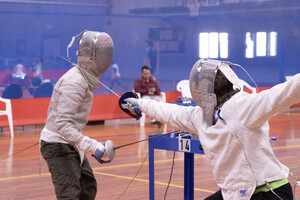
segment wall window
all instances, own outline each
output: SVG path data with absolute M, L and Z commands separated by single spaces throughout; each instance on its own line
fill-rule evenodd
M 253 33 L 247 32 L 246 35 L 246 41 L 245 39 L 246 44 L 245 57 L 248 58 L 259 57 L 272 56 L 276 56 L 277 54 L 277 32 L 259 32 Z
M 267 47 L 266 49 L 267 43 L 267 36 L 266 32 L 257 32 L 256 35 L 256 56 L 260 57 L 261 56 L 266 56 L 266 51 Z
M 269 49 L 268 53 L 269 51 L 269 56 L 276 56 L 277 54 L 277 32 L 270 32 L 269 35 L 270 35 L 269 38 Z
M 199 57 L 202 58 L 228 58 L 228 33 L 223 33 L 213 32 L 207 33 L 209 32 L 204 32 L 199 34 Z
M 254 42 L 252 38 L 251 37 L 251 33 L 247 32 L 246 35 L 246 53 L 245 51 L 246 55 L 245 54 L 246 58 L 252 58 L 254 57 L 253 53 L 254 55 Z

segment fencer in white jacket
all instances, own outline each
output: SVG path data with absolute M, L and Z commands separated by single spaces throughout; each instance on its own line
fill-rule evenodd
M 46 123 L 44 128 L 41 133 L 40 139 L 41 143 L 40 147 L 41 153 L 47 162 L 55 189 L 57 199 L 94 199 L 97 191 L 97 184 L 91 168 L 84 152 L 91 153 L 101 163 L 105 162 L 102 158 L 106 154 L 111 161 L 114 156 L 114 146 L 112 141 L 100 142 L 83 135 L 82 130 L 87 123 L 93 100 L 93 90 L 99 86 L 99 77 L 109 68 L 113 54 L 113 42 L 111 38 L 108 34 L 102 32 L 84 31 L 79 42 L 78 57 L 78 63 L 61 77 L 55 85 L 49 106 Z
M 290 170 L 284 165 L 278 161 L 273 152 L 269 139 L 269 131 L 268 120 L 277 113 L 283 111 L 293 104 L 300 101 L 300 74 L 296 75 L 288 81 L 256 94 L 251 94 L 241 91 L 232 89 L 233 84 L 238 84 L 238 79 L 230 67 L 230 63 L 212 60 L 199 60 L 194 66 L 191 72 L 190 79 L 190 86 L 193 98 L 199 106 L 195 107 L 188 107 L 148 100 L 129 98 L 124 101 L 126 101 L 151 117 L 165 123 L 169 124 L 177 130 L 187 131 L 194 134 L 198 134 L 205 153 L 214 175 L 216 181 L 221 190 L 206 199 L 246 200 L 247 199 L 293 199 L 292 189 L 287 179 Z M 270 191 L 269 185 L 273 191 Z

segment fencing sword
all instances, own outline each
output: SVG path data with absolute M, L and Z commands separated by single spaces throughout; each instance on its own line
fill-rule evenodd
M 115 150 L 128 146 L 138 143 L 145 141 L 151 140 L 156 138 L 160 137 L 174 133 L 179 132 L 179 130 L 176 130 L 172 131 L 168 133 L 157 135 L 153 136 L 153 137 L 137 141 L 122 145 L 115 147 L 114 150 Z

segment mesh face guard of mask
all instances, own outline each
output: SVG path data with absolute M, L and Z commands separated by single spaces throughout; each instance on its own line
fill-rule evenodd
M 217 100 L 214 91 L 215 80 L 217 72 L 217 70 L 220 70 L 230 82 L 234 85 L 239 86 L 239 79 L 230 67 L 231 63 L 230 62 L 222 61 L 207 59 L 201 59 L 196 62 L 191 70 L 189 82 L 190 82 L 190 89 L 192 96 L 194 100 L 203 110 L 204 115 L 204 119 L 210 127 L 213 123 L 213 117 L 215 108 L 217 104 Z
M 80 36 L 79 44 L 79 48 L 77 52 L 78 60 L 78 64 L 77 66 L 80 70 L 87 81 L 90 87 L 94 89 L 98 88 L 99 82 L 100 84 L 99 78 L 109 67 L 111 63 L 113 55 L 113 42 L 111 38 L 107 33 L 101 32 L 97 32 L 84 30 L 77 35 L 72 37 L 71 43 L 67 46 L 67 58 L 66 60 L 70 62 L 73 66 L 77 65 L 70 59 L 69 54 L 69 50 L 74 43 L 76 38 Z
M 79 48 L 77 53 L 79 61 L 86 62 L 92 61 L 96 63 L 97 69 L 97 74 L 95 75 L 99 76 L 103 74 L 109 67 L 111 63 L 113 55 L 113 42 L 111 38 L 108 34 L 103 32 L 85 31 L 82 36 L 82 37 L 79 41 Z

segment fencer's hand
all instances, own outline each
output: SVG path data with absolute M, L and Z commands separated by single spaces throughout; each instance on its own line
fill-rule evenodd
M 154 95 L 154 94 L 156 90 L 156 88 L 154 87 L 150 87 L 152 88 L 149 88 L 148 92 L 150 95 Z
M 114 147 L 114 143 L 110 140 L 108 140 L 105 142 L 98 143 L 97 147 L 93 154 L 92 155 L 98 162 L 102 164 L 104 163 L 108 163 L 112 161 L 114 157 L 115 153 Z M 106 158 L 107 156 L 109 160 L 103 160 L 104 155 Z
M 142 114 L 139 108 L 139 104 L 141 104 L 141 100 L 139 100 L 137 94 L 132 92 L 126 92 L 120 97 L 119 101 L 119 105 L 122 110 L 129 115 L 134 118 L 138 120 L 142 117 Z
M 124 102 L 130 103 L 130 104 L 139 108 L 139 101 L 141 100 L 134 98 L 127 98 L 123 100 L 126 101 Z
M 103 155 L 104 157 L 105 146 L 105 142 L 101 142 L 100 144 L 99 142 L 96 149 L 92 155 L 99 163 L 103 164 L 104 162 L 104 160 L 102 160 Z
M 141 100 L 140 99 L 132 98 L 127 98 L 123 100 L 127 103 L 125 104 L 123 104 L 122 107 L 123 109 L 127 109 L 134 115 L 130 115 L 132 116 L 138 120 L 142 117 L 142 116 L 141 112 L 139 108 L 139 104 Z

